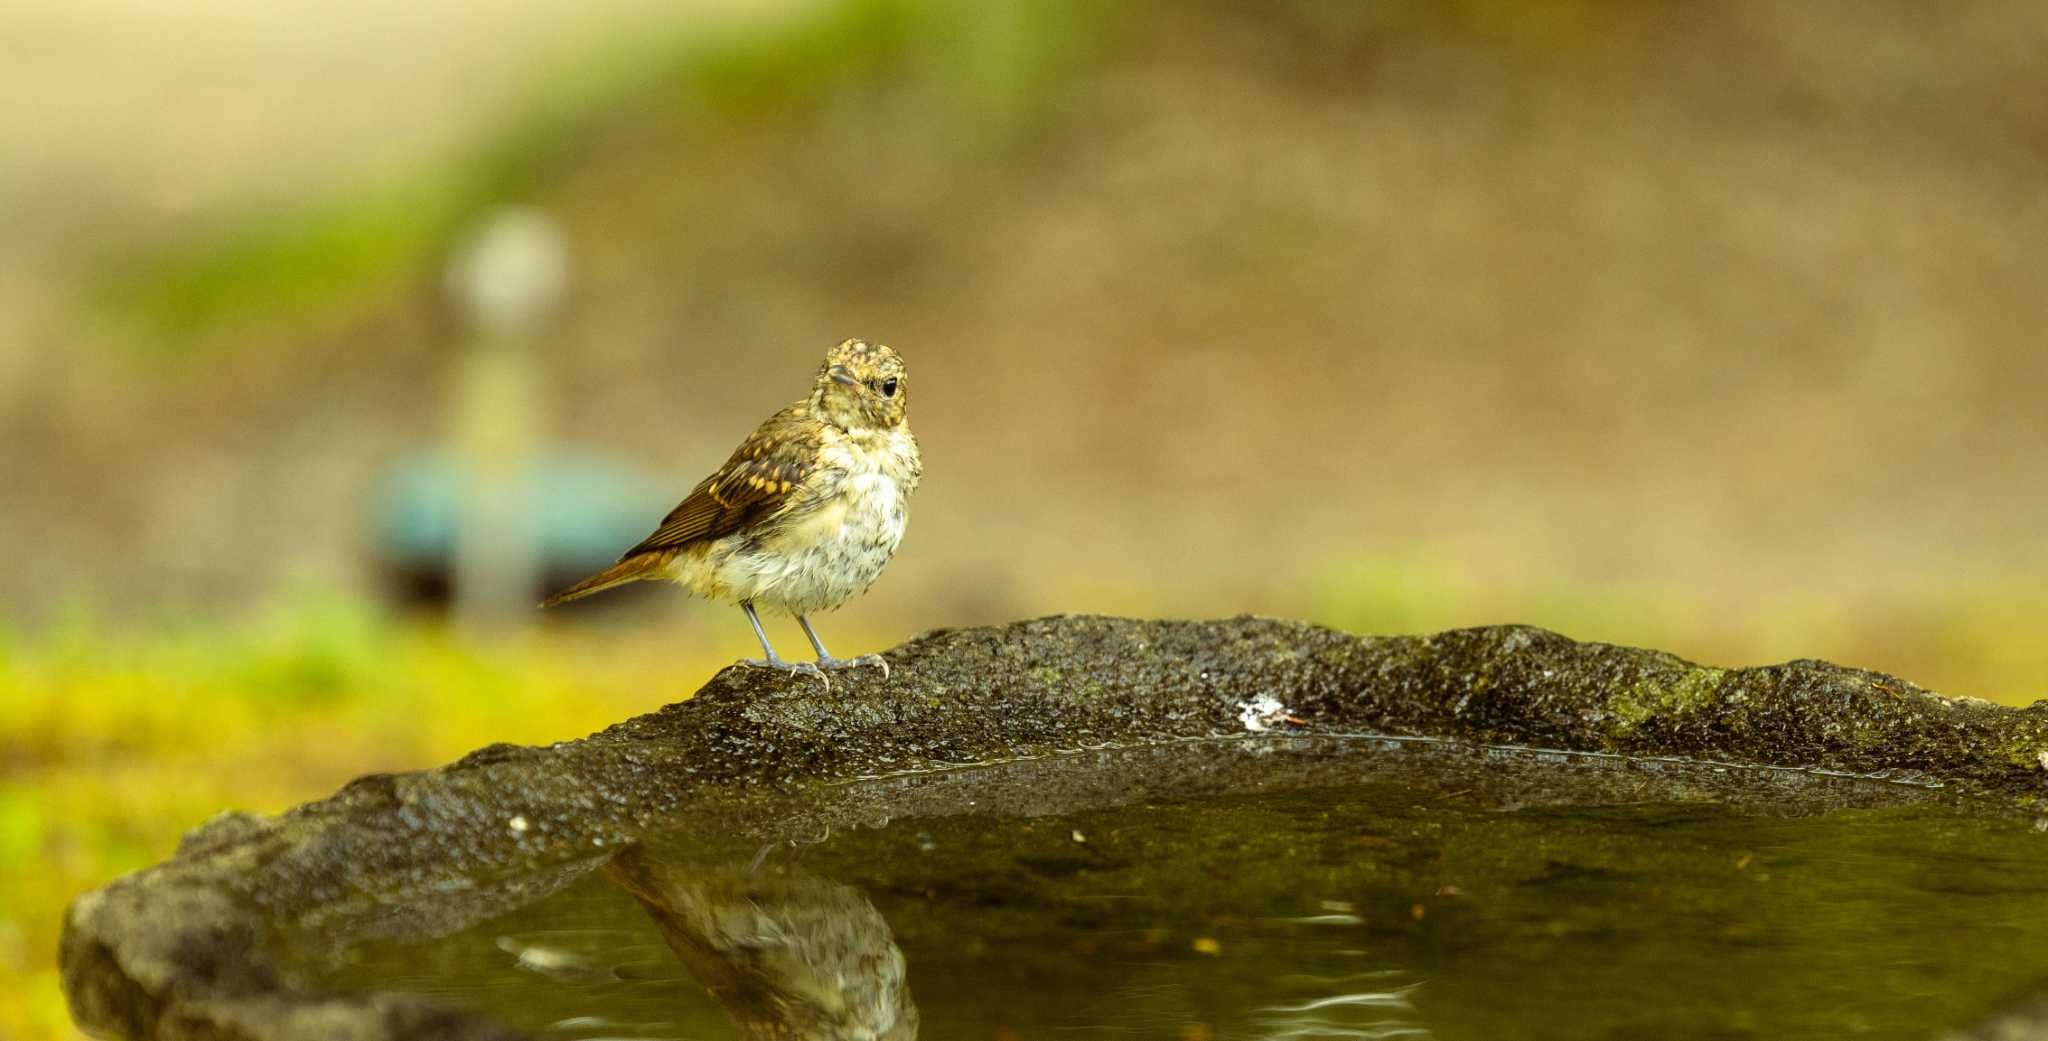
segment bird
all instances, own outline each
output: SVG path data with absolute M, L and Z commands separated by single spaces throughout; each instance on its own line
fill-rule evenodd
M 862 892 L 852 886 L 793 871 L 738 875 L 700 861 L 670 860 L 634 844 L 607 863 L 602 872 L 631 895 L 650 916 L 687 971 L 725 1008 L 742 1037 L 766 1041 L 912 1041 L 919 1036 L 920 1016 L 909 986 L 906 960 L 887 921 Z
M 842 660 L 831 655 L 806 616 L 840 606 L 871 586 L 897 550 L 906 530 L 909 502 L 922 477 L 922 456 L 907 421 L 909 382 L 903 359 L 889 345 L 847 338 L 826 353 L 808 394 L 772 415 L 747 437 L 718 470 L 698 483 L 644 540 L 626 551 L 614 565 L 547 598 L 541 606 L 552 607 L 630 582 L 672 580 L 699 597 L 738 604 L 745 614 L 763 651 L 762 659 L 744 659 L 740 664 L 814 675 L 831 687 L 824 670 L 877 664 L 887 680 L 889 664 L 877 654 Z M 757 607 L 793 614 L 816 652 L 816 662 L 788 661 L 778 656 L 762 627 Z

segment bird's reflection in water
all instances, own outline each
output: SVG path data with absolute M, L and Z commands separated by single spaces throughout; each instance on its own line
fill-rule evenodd
M 908 1041 L 917 1037 L 919 1017 L 908 986 L 905 960 L 886 921 L 858 889 L 802 874 L 716 876 L 670 864 L 638 847 L 618 855 L 605 871 L 653 917 L 666 941 L 687 969 L 723 1006 L 744 1038 L 780 1041 Z

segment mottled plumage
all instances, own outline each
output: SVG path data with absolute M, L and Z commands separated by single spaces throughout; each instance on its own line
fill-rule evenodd
M 795 614 L 825 666 L 845 664 L 826 653 L 804 615 L 839 606 L 874 582 L 900 543 L 907 520 L 908 502 L 922 475 L 921 459 L 907 424 L 907 378 L 901 358 L 887 346 L 849 339 L 828 352 L 809 395 L 777 412 L 748 437 L 718 471 L 700 482 L 645 540 L 626 552 L 616 565 L 548 599 L 547 607 L 632 581 L 672 579 L 701 596 L 738 603 L 746 610 L 767 655 L 761 664 L 814 671 L 814 665 L 781 663 L 762 633 L 753 607 L 758 604 Z
M 625 555 L 685 547 L 694 542 L 726 536 L 770 518 L 786 506 L 792 506 L 819 465 L 819 451 L 824 438 L 822 422 L 811 416 L 808 404 L 800 401 L 776 413 L 749 437 L 719 471 L 699 483 L 684 500 L 665 517 L 660 527 Z

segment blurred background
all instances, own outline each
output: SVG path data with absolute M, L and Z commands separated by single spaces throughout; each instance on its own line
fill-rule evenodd
M 179 833 L 224 807 L 274 812 L 369 770 L 427 767 L 485 742 L 562 740 L 682 696 L 754 644 L 740 613 L 657 588 L 616 594 L 543 619 L 532 600 L 633 542 L 770 411 L 802 394 L 825 347 L 853 334 L 891 343 L 907 358 L 928 474 L 900 557 L 868 597 L 818 622 L 839 654 L 876 651 L 922 630 L 1077 610 L 1185 617 L 1261 612 L 1379 633 L 1518 621 L 1732 666 L 1814 656 L 1895 672 L 1941 691 L 2017 703 L 2048 695 L 2048 368 L 2047 7 L 2024 1 L 1397 0 L 1090 4 L 1075 0 L 370 0 L 358 4 L 0 0 L 0 543 L 0 988 L 0 1038 L 69 1037 L 51 963 L 65 900 L 172 851 Z

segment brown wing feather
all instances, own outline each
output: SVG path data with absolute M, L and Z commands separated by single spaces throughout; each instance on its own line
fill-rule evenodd
M 761 425 L 717 472 L 700 482 L 682 502 L 665 517 L 659 528 L 620 559 L 651 551 L 676 549 L 694 542 L 723 537 L 781 509 L 815 469 L 817 454 L 816 420 L 810 419 L 800 405 L 789 406 Z

